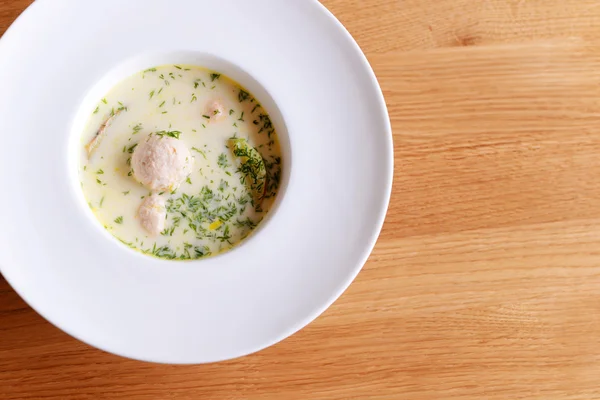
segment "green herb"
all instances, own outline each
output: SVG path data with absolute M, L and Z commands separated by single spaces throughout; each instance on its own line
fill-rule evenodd
M 100 174 L 98 175 L 104 174 L 104 171 L 102 169 L 98 169 L 96 172 L 96 174 Z
M 151 99 L 153 98 L 155 94 L 155 90 L 152 90 L 149 95 L 150 100 Z
M 176 65 L 174 65 L 174 67 L 180 70 L 182 69 L 180 66 Z
M 198 100 L 197 99 L 197 98 L 195 94 L 193 92 L 192 94 L 190 103 L 192 103 Z
M 229 225 L 225 225 L 225 228 L 224 228 L 222 233 L 221 236 L 217 236 L 217 240 L 218 239 L 222 242 L 229 241 L 231 238 Z
M 95 114 L 99 112 L 99 106 L 97 106 L 95 110 L 94 109 L 93 114 Z
M 192 150 L 197 152 L 201 154 L 204 158 L 206 160 L 207 160 L 207 156 L 206 156 L 205 152 L 195 147 L 192 147 Z
M 234 110 L 232 109 L 229 110 L 229 115 L 232 115 L 234 112 Z
M 100 201 L 99 203 L 99 207 L 102 207 L 105 199 L 105 197 L 103 196 Z
M 127 152 L 130 154 L 132 154 L 137 146 L 139 144 L 137 143 L 133 145 L 128 148 Z
M 121 192 L 124 193 L 122 194 L 126 196 L 127 195 L 131 192 L 130 191 Z
M 143 253 L 152 255 L 159 258 L 170 259 L 176 259 L 177 257 L 176 253 L 167 245 L 162 246 L 158 248 L 155 242 L 152 249 L 144 250 L 142 250 Z
M 146 69 L 144 72 L 144 73 L 151 72 L 156 72 L 156 68 L 148 68 L 150 69 Z
M 226 181 L 222 179 L 221 178 L 220 183 L 218 189 L 219 191 L 223 193 L 229 186 L 229 183 Z
M 242 184 L 247 186 L 252 194 L 253 205 L 257 211 L 262 211 L 260 205 L 265 194 L 265 183 L 267 179 L 267 170 L 263 159 L 260 153 L 254 148 L 250 146 L 246 140 L 241 139 L 230 139 L 229 143 L 234 155 L 239 158 L 240 162 L 237 172 L 241 174 L 240 181 Z
M 133 134 L 136 134 L 143 129 L 142 124 L 143 123 L 139 123 L 133 127 Z
M 136 248 L 133 243 L 130 243 L 123 240 L 119 238 L 117 238 L 120 242 L 133 249 L 137 249 Z
M 186 182 L 191 185 L 192 183 L 192 182 L 189 176 L 186 178 Z
M 211 117 L 207 115 L 202 115 L 203 118 L 210 119 Z
M 122 224 L 123 222 L 123 216 L 120 216 L 118 217 L 113 221 L 118 224 Z
M 229 165 L 227 162 L 227 157 L 225 153 L 221 153 L 218 157 L 218 161 L 217 163 L 220 168 L 224 169 L 228 167 Z
M 258 133 L 260 133 L 264 131 L 265 130 L 271 130 L 273 126 L 269 116 L 265 114 L 260 114 L 259 117 L 259 121 L 254 121 L 255 125 L 261 125 L 261 127 Z M 269 137 L 272 133 L 273 132 L 269 132 Z
M 104 98 L 100 100 L 105 104 L 107 104 L 107 102 L 106 98 Z
M 250 97 L 249 93 L 242 89 L 241 88 L 238 94 L 238 98 L 240 103 L 245 101 Z
M 253 222 L 249 217 L 245 219 L 247 220 L 241 220 L 237 219 L 234 223 L 235 226 L 239 228 L 245 228 L 254 229 L 257 225 L 258 223 Z
M 194 250 L 196 258 L 200 258 L 205 257 L 211 255 L 211 252 L 210 252 L 208 247 L 206 246 L 201 247 L 203 248 L 197 247 L 195 247 Z
M 159 106 L 159 108 L 163 107 L 166 101 L 163 101 Z
M 241 206 L 243 206 L 247 204 L 251 201 L 251 198 L 249 196 L 245 195 L 244 195 L 237 199 L 238 204 Z
M 170 81 L 169 83 L 168 79 L 164 78 L 161 74 L 161 79 L 165 80 L 164 81 L 164 83 L 167 87 L 168 86 L 170 85 Z
M 174 226 L 169 227 L 171 228 L 165 228 L 161 233 L 162 236 L 173 236 L 174 231 L 176 227 Z
M 244 112 L 242 111 L 239 119 L 237 120 L 240 121 L 244 122 L 243 115 L 244 117 Z
M 215 80 L 220 78 L 221 75 L 217 73 L 211 73 L 210 78 L 211 76 L 211 81 L 215 81 Z
M 157 135 L 161 137 L 166 136 L 178 139 L 180 138 L 181 132 L 179 131 L 163 131 L 165 130 L 156 132 L 156 136 Z

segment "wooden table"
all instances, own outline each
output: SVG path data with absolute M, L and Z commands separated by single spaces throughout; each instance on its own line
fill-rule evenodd
M 248 357 L 214 365 L 186 366 L 153 365 L 124 359 L 88 347 L 56 329 L 26 306 L 2 279 L 0 283 L 0 399 L 388 399 L 600 399 L 600 0 L 325 0 L 325 4 L 341 19 L 368 55 L 383 87 L 393 123 L 396 155 L 395 185 L 387 222 L 374 253 L 354 284 L 327 312 L 308 327 L 278 345 Z M 1 33 L 32 0 L 0 0 Z

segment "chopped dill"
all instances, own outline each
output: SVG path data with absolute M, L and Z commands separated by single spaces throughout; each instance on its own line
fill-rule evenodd
M 192 150 L 197 152 L 201 154 L 204 158 L 206 160 L 207 160 L 207 156 L 206 156 L 205 152 L 195 147 L 192 147 Z
M 240 103 L 246 101 L 250 97 L 249 93 L 242 89 L 241 88 L 238 94 L 238 98 Z
M 221 153 L 218 157 L 218 161 L 217 163 L 220 168 L 225 169 L 230 166 L 229 165 L 227 162 L 227 157 L 225 153 Z
M 156 132 L 156 136 L 157 135 L 161 137 L 166 136 L 178 139 L 180 138 L 181 132 L 179 131 L 163 131 L 165 130 Z
M 133 134 L 137 134 L 138 132 L 142 130 L 142 125 L 143 124 L 139 123 L 133 127 Z

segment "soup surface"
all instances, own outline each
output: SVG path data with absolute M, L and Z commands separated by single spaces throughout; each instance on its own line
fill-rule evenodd
M 91 209 L 102 225 L 125 245 L 149 255 L 172 260 L 191 260 L 218 254 L 231 248 L 247 237 L 263 219 L 273 204 L 279 188 L 281 173 L 281 153 L 278 138 L 268 114 L 251 94 L 234 81 L 216 72 L 195 66 L 183 65 L 170 65 L 148 69 L 123 80 L 101 99 L 90 117 L 82 136 L 80 171 L 81 187 Z

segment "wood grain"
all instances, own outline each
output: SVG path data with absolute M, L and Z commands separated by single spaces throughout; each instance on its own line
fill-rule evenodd
M 322 317 L 293 337 L 260 353 L 220 364 L 201 366 L 162 366 L 126 360 L 88 347 L 56 329 L 27 307 L 2 279 L 0 283 L 0 399 L 400 399 L 493 399 L 600 399 L 600 113 L 600 1 L 583 0 L 323 0 L 358 40 L 376 71 L 386 97 L 394 129 L 396 168 L 393 196 L 387 221 L 374 253 L 354 284 Z M 1 33 L 32 0 L 0 0 L 0 29 Z

